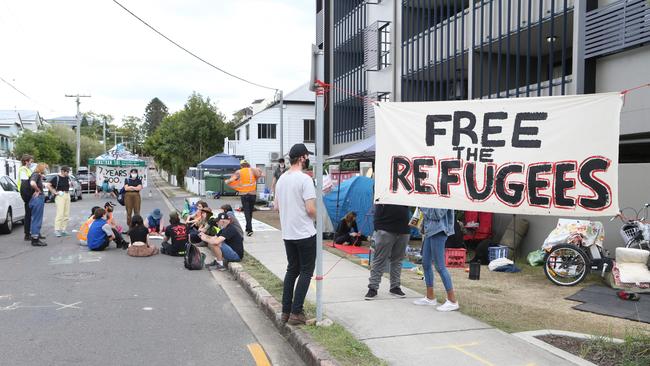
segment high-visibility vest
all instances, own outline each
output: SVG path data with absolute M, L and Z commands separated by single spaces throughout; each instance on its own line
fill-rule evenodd
M 236 190 L 241 193 L 248 193 L 257 191 L 256 183 L 256 179 L 252 168 L 241 168 L 239 171 L 239 179 L 232 182 L 229 185 Z
M 94 217 L 91 217 L 84 222 L 80 228 L 77 234 L 77 239 L 81 241 L 87 241 L 87 237 L 90 226 L 94 221 Z
M 26 180 L 29 180 L 32 173 L 30 168 L 26 166 L 21 166 L 18 168 L 18 172 L 17 187 L 20 192 L 21 183 L 22 179 L 21 178 L 21 173 L 23 173 L 24 172 L 27 178 Z

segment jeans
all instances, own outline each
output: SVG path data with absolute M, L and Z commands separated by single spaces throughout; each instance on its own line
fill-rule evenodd
M 426 286 L 429 287 L 433 287 L 433 281 L 432 260 L 436 270 L 439 274 L 446 290 L 447 291 L 453 290 L 453 287 L 450 275 L 446 267 L 445 260 L 445 243 L 447 239 L 447 236 L 443 230 L 435 235 L 425 238 L 422 251 L 422 262 Z
M 381 281 L 383 272 L 385 272 L 386 266 L 390 264 L 390 288 L 400 287 L 401 281 L 401 277 L 402 261 L 405 255 L 405 251 L 409 240 L 409 234 L 401 234 L 393 233 L 378 229 L 375 233 L 375 247 L 374 254 L 372 259 L 371 274 L 368 287 L 371 289 L 377 290 Z
M 38 238 L 40 235 L 43 218 L 44 208 L 44 196 L 45 195 L 41 194 L 35 197 L 32 197 L 29 203 L 29 207 L 31 212 L 31 220 L 30 233 L 33 238 Z
M 227 244 L 226 243 L 222 243 L 220 247 L 220 249 L 222 253 L 224 259 L 230 262 L 239 262 L 242 260 L 241 259 L 237 253 Z
M 254 207 L 256 200 L 256 195 L 252 194 L 245 194 L 241 195 L 241 199 L 242 207 L 245 217 L 246 221 L 246 233 L 252 232 L 252 218 Z
M 308 291 L 315 265 L 316 253 L 316 235 L 312 237 L 298 240 L 284 240 L 288 264 L 284 280 L 284 284 L 282 300 L 282 312 L 288 314 L 288 313 L 299 314 L 303 312 L 303 308 L 304 300 Z
M 31 230 L 31 209 L 29 203 L 31 201 L 26 201 L 24 204 L 25 211 L 24 224 L 24 233 L 27 237 L 27 235 L 31 235 L 30 228 Z

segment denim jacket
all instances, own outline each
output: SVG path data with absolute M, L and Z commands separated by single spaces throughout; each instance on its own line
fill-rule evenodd
M 454 235 L 454 225 L 455 215 L 453 209 L 420 208 L 424 216 L 423 229 L 424 227 L 424 237 L 427 238 L 444 231 L 447 236 Z

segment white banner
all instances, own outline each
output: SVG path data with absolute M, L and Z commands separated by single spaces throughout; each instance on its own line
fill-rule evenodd
M 622 97 L 617 93 L 591 95 L 436 102 L 381 103 L 375 106 L 376 126 L 376 175 L 375 198 L 377 203 L 516 214 L 571 216 L 611 216 L 618 212 L 618 161 L 619 125 Z
M 147 187 L 147 175 L 148 171 L 147 167 L 124 167 L 102 166 L 97 166 L 96 171 L 96 182 L 98 189 L 104 183 L 104 179 L 108 179 L 109 186 L 119 189 L 124 185 L 125 179 L 129 177 L 130 170 L 134 168 L 138 170 L 138 174 L 142 180 L 143 187 Z

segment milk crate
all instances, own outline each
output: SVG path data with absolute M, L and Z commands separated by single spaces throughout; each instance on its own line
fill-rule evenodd
M 507 258 L 508 256 L 509 251 L 509 247 L 500 245 L 499 246 L 489 247 L 488 251 L 488 257 L 490 262 L 496 259 L 501 258 Z
M 451 268 L 464 268 L 466 260 L 466 249 L 462 248 L 447 248 L 445 251 L 445 259 L 446 267 Z

